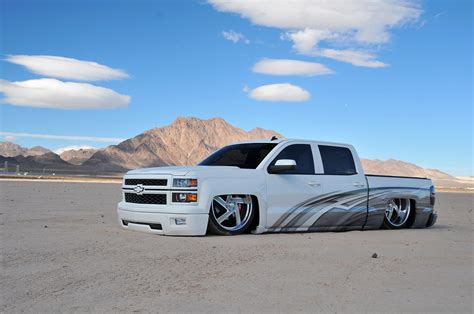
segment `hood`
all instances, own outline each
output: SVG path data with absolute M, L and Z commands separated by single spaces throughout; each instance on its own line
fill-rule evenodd
M 230 169 L 239 169 L 238 167 L 228 166 L 172 166 L 170 167 L 160 167 L 146 168 L 138 169 L 127 172 L 127 174 L 135 175 L 138 174 L 153 174 L 168 175 L 183 176 L 189 173 L 198 173 L 208 171 L 216 171 Z

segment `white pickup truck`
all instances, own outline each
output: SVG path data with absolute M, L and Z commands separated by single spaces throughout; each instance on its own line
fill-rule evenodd
M 130 171 L 123 178 L 123 199 L 118 205 L 119 223 L 123 228 L 167 235 L 204 235 L 208 232 L 225 235 L 233 235 L 248 232 L 258 233 L 273 232 L 330 231 L 378 229 L 382 227 L 393 229 L 430 227 L 435 223 L 437 216 L 434 211 L 435 193 L 431 180 L 424 178 L 365 175 L 356 151 L 351 145 L 301 140 L 272 140 L 237 143 L 226 146 L 212 154 L 196 166 L 147 168 Z

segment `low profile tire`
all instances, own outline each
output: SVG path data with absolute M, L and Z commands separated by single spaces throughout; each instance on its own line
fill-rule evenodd
M 208 231 L 211 233 L 219 235 L 235 235 L 245 233 L 250 227 L 255 214 L 252 198 L 250 195 L 221 195 L 214 197 L 211 204 Z
M 384 223 L 384 227 L 388 229 L 400 229 L 406 227 L 408 219 L 409 219 L 412 208 L 411 207 L 411 203 L 410 199 L 397 198 L 395 199 L 391 199 L 387 202 L 387 206 L 385 212 Z

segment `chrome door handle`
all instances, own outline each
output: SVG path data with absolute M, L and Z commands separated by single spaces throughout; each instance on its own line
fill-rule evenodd
M 315 181 L 310 181 L 309 180 L 308 185 L 315 187 L 317 187 L 321 186 L 321 184 Z
M 365 184 L 364 184 L 360 182 L 357 182 L 353 183 L 353 186 L 358 187 L 365 187 Z

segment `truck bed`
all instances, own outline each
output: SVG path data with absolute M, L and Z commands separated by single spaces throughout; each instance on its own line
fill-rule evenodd
M 427 178 L 408 177 L 398 176 L 370 175 L 366 175 L 368 186 L 368 214 L 365 229 L 379 229 L 383 221 L 388 200 L 396 198 L 407 199 L 413 200 L 413 206 L 415 210 L 414 214 L 409 223 L 409 227 L 419 228 L 426 227 L 430 219 L 430 215 L 433 211 L 432 196 L 433 189 L 432 181 Z

